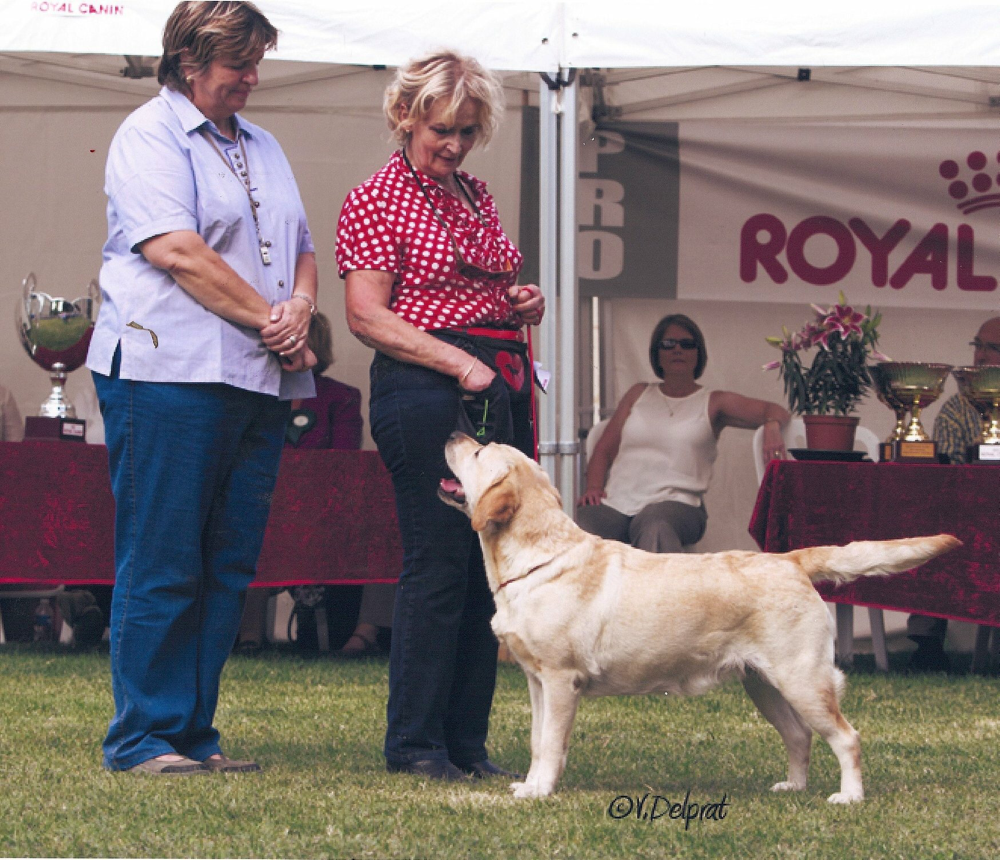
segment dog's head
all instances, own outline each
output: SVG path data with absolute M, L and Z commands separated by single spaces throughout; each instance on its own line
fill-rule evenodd
M 522 505 L 524 492 L 527 487 L 543 483 L 549 496 L 559 504 L 559 497 L 545 473 L 537 464 L 515 448 L 496 443 L 483 446 L 464 434 L 456 432 L 452 434 L 445 446 L 445 458 L 457 480 L 443 479 L 439 487 L 439 497 L 447 503 L 462 510 L 469 516 L 476 531 L 481 532 L 492 526 L 501 526 L 510 522 Z

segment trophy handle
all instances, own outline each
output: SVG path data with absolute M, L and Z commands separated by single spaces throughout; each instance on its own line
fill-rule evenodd
M 43 303 L 39 294 L 36 290 L 36 279 L 34 273 L 30 272 L 22 282 L 22 296 L 23 316 L 26 322 L 40 315 Z
M 36 283 L 36 279 L 33 272 L 31 272 L 22 280 L 22 294 L 26 302 L 28 300 L 31 294 L 35 292 Z
M 101 294 L 99 284 L 96 279 L 92 279 L 89 283 L 86 296 L 79 297 L 72 302 L 73 307 L 84 317 L 92 321 L 95 319 L 95 312 L 99 307 Z

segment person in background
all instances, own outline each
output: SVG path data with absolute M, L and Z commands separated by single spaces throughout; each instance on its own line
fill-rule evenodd
M 9 441 L 18 442 L 23 440 L 24 432 L 24 423 L 22 419 L 15 400 L 9 389 L 0 384 L 0 441 Z
M 297 449 L 325 449 L 356 450 L 361 448 L 363 421 L 360 410 L 361 391 L 324 374 L 333 362 L 332 334 L 329 320 L 323 313 L 317 313 L 311 321 L 308 334 L 308 345 L 315 355 L 317 362 L 312 369 L 317 393 L 312 398 L 292 401 L 292 412 L 286 435 L 286 444 Z
M 388 770 L 443 781 L 513 775 L 488 760 L 486 741 L 496 675 L 497 643 L 489 624 L 494 610 L 478 540 L 467 517 L 439 500 L 440 480 L 453 477 L 444 460 L 444 443 L 459 423 L 482 441 L 510 442 L 533 456 L 531 397 L 532 374 L 521 326 L 540 322 L 545 302 L 536 285 L 516 286 L 523 257 L 504 232 L 486 184 L 460 168 L 473 146 L 488 142 L 504 110 L 501 82 L 473 59 L 442 50 L 401 67 L 385 93 L 384 110 L 399 148 L 383 168 L 347 196 L 338 225 L 337 265 L 346 282 L 347 321 L 353 334 L 376 351 L 371 370 L 370 413 L 372 436 L 393 479 L 405 564 L 398 584 L 392 634 L 385 756 Z
M 782 430 L 791 418 L 787 410 L 778 404 L 751 398 L 732 392 L 706 389 L 697 383 L 708 361 L 704 336 L 693 320 L 683 314 L 672 314 L 662 318 L 653 331 L 649 347 L 649 362 L 660 383 L 637 383 L 626 394 L 609 421 L 587 465 L 586 487 L 578 502 L 577 519 L 581 527 L 593 534 L 627 543 L 650 552 L 678 552 L 702 538 L 708 521 L 703 499 L 710 482 L 720 434 L 727 427 L 754 429 L 764 425 L 763 444 L 766 459 L 785 456 Z
M 981 435 L 983 422 L 975 407 L 958 392 L 943 404 L 935 419 L 932 435 L 937 445 L 937 452 L 953 464 L 967 463 L 967 450 Z M 944 646 L 947 630 L 947 619 L 913 614 L 907 620 L 907 635 L 918 646 L 911 656 L 907 667 L 910 672 L 948 672 L 951 667 Z M 982 324 L 972 342 L 974 366 L 1000 365 L 1000 317 L 993 317 Z
M 356 450 L 361 448 L 363 421 L 360 410 L 361 391 L 323 374 L 334 362 L 330 321 L 319 311 L 311 320 L 308 336 L 308 345 L 318 360 L 313 369 L 317 396 L 308 399 L 293 401 L 291 417 L 286 432 L 285 446 L 300 449 L 325 449 Z M 334 652 L 336 656 L 349 657 L 368 656 L 379 652 L 378 637 L 380 630 L 391 628 L 395 584 L 374 583 L 362 587 L 360 607 L 356 629 L 340 651 Z M 251 588 L 248 593 L 239 634 L 238 650 L 243 653 L 257 653 L 264 644 L 267 602 L 270 590 Z
M 274 136 L 239 116 L 258 80 L 258 63 L 277 42 L 277 31 L 253 4 L 246 2 L 181 2 L 164 26 L 159 94 L 125 119 L 111 143 L 106 168 L 108 234 L 100 277 L 103 299 L 88 355 L 103 418 L 116 511 L 115 532 L 116 575 L 111 608 L 111 671 L 115 710 L 103 746 L 105 768 L 159 776 L 260 771 L 258 763 L 226 757 L 214 722 L 222 669 L 237 637 L 245 591 L 255 574 L 292 399 L 313 396 L 312 355 L 306 344 L 307 327 L 316 307 L 317 274 L 314 250 L 302 202 L 288 162 Z

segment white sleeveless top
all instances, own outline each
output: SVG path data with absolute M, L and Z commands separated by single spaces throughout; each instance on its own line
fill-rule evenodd
M 610 469 L 606 483 L 604 504 L 632 517 L 650 504 L 671 500 L 700 507 L 710 482 L 717 453 L 717 440 L 712 428 L 708 411 L 710 391 L 705 388 L 683 398 L 668 397 L 661 392 L 658 383 L 650 383 L 636 401 L 623 427 L 620 447 Z

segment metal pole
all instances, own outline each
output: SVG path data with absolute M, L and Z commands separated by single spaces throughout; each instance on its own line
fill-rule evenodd
M 546 313 L 539 328 L 542 349 L 540 355 L 542 367 L 552 375 L 547 394 L 538 395 L 539 447 L 540 462 L 554 484 L 558 484 L 557 453 L 557 398 L 560 387 L 556 374 L 558 366 L 557 337 L 558 300 L 557 296 L 558 154 L 558 125 L 556 95 L 542 78 L 539 85 L 540 158 L 539 169 L 539 218 L 540 234 L 539 257 L 539 284 L 546 301 Z
M 559 361 L 557 374 L 559 411 L 558 418 L 559 479 L 558 486 L 562 496 L 564 510 L 572 516 L 575 511 L 579 445 L 577 430 L 576 386 L 575 382 L 577 306 L 576 259 L 576 210 L 575 197 L 577 174 L 577 92 L 575 83 L 569 83 L 562 91 L 562 112 L 560 117 L 559 248 Z

